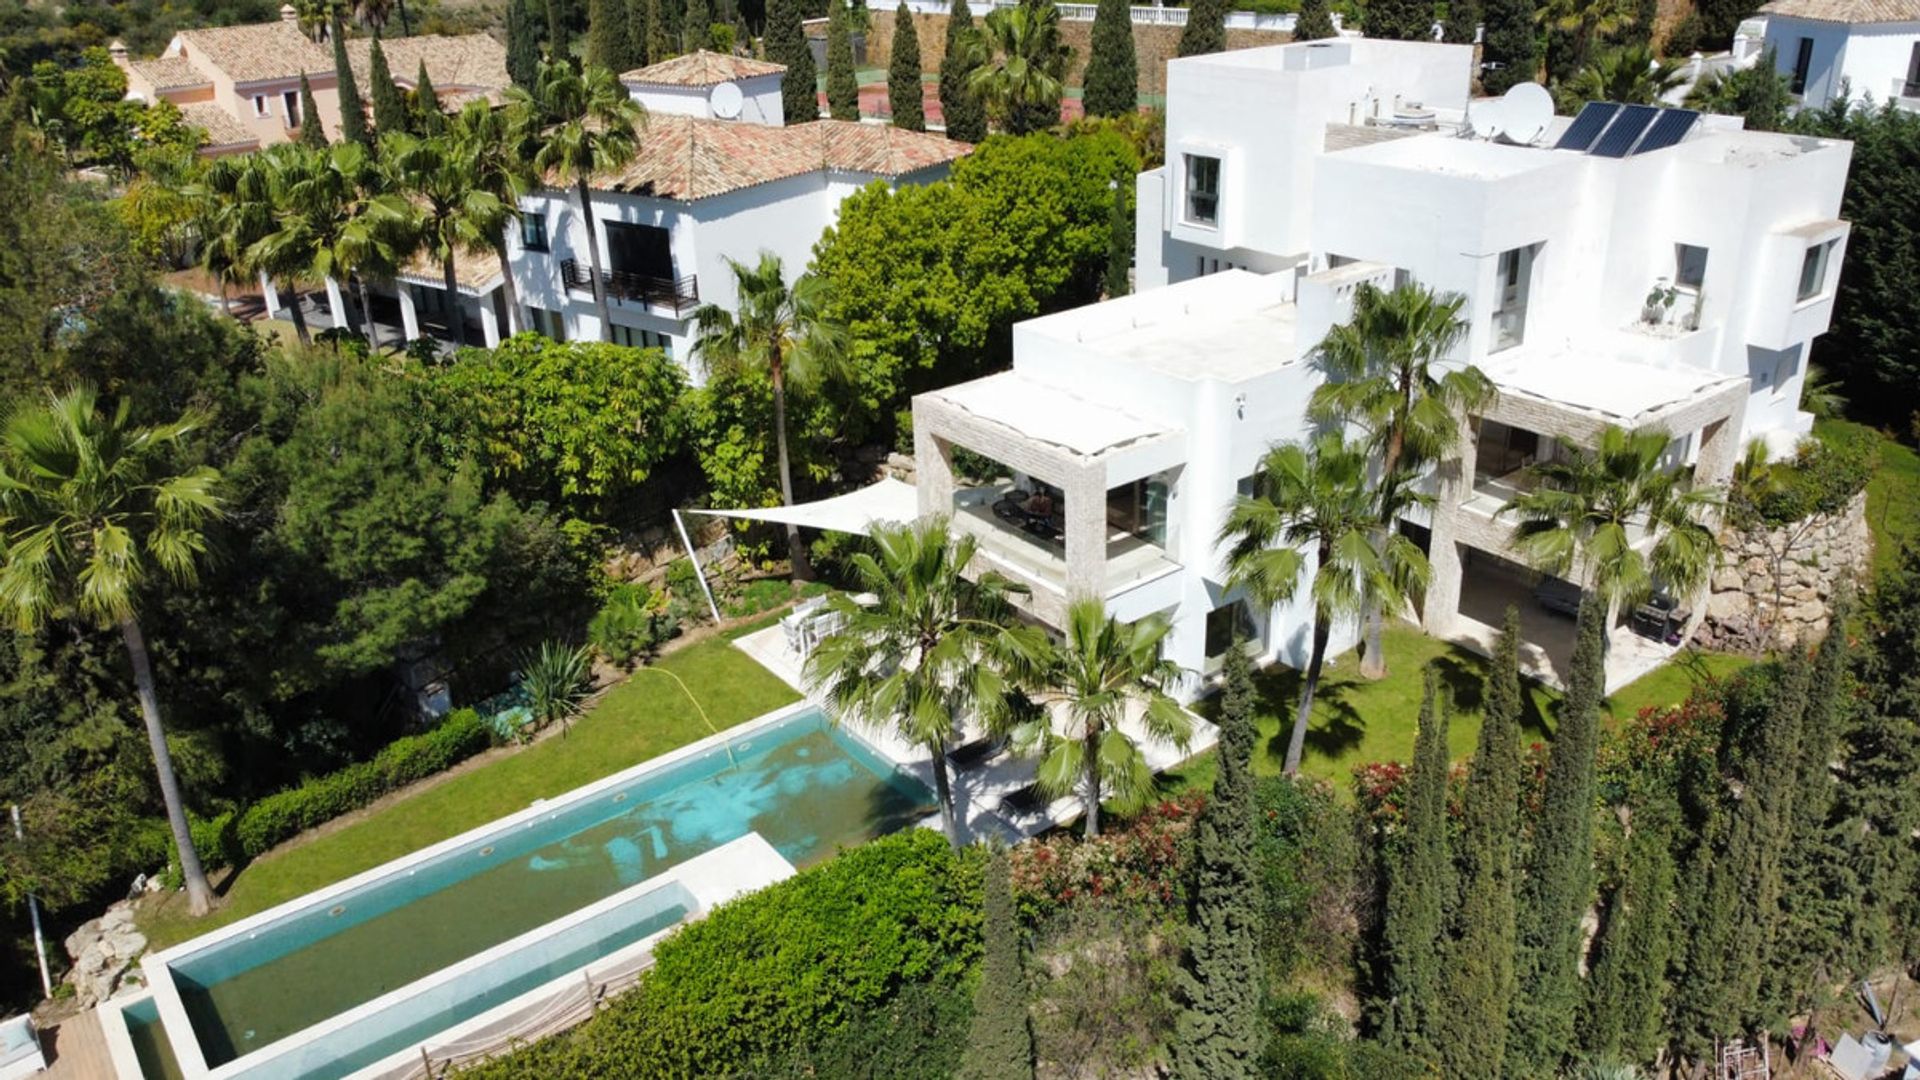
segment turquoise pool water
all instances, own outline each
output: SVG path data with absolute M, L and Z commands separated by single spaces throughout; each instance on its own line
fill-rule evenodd
M 156 1004 L 150 998 L 128 1005 L 122 1012 L 123 1020 L 128 1030 L 142 1074 L 148 1080 L 183 1080 L 183 1075 L 161 1022 Z
M 843 846 L 909 825 L 931 809 L 931 796 L 921 785 L 899 774 L 857 740 L 830 727 L 818 711 L 805 711 L 732 744 L 732 759 L 721 746 L 580 802 L 557 798 L 554 813 L 493 833 L 314 908 L 297 911 L 248 935 L 227 939 L 169 964 L 208 1064 L 216 1067 L 623 890 L 673 865 L 751 832 L 759 833 L 793 864 L 804 867 Z M 604 956 L 626 942 L 596 946 Z M 573 968 L 597 958 L 582 953 Z

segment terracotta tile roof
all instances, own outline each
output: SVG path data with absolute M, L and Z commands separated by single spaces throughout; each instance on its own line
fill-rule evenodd
M 932 134 L 911 132 L 887 126 L 828 120 L 786 127 L 656 114 L 649 118 L 635 160 L 616 174 L 596 180 L 596 189 L 623 191 L 685 201 L 707 198 L 814 171 L 847 171 L 893 177 L 956 160 L 973 147 Z
M 330 50 L 311 41 L 292 22 L 276 21 L 260 24 L 187 30 L 178 35 L 188 59 L 199 59 L 224 73 L 238 84 L 295 77 L 302 72 L 327 72 L 334 69 Z
M 214 102 L 196 102 L 178 106 L 186 124 L 206 130 L 208 137 L 207 149 L 234 148 L 257 144 L 257 136 Z
M 399 84 L 411 88 L 423 59 L 436 89 L 444 95 L 451 90 L 463 89 L 480 92 L 493 99 L 510 83 L 504 46 L 484 32 L 455 36 L 425 35 L 381 40 L 390 73 Z M 348 58 L 364 97 L 370 94 L 370 38 L 357 38 L 347 41 Z
M 486 293 L 499 284 L 502 277 L 501 267 L 497 254 L 491 251 L 471 252 L 462 249 L 455 257 L 455 282 L 464 290 L 469 290 L 477 295 Z M 415 254 L 399 271 L 398 276 L 403 280 L 438 289 L 444 289 L 444 270 L 438 259 L 427 251 Z
M 620 75 L 621 82 L 664 86 L 707 87 L 730 81 L 781 73 L 786 70 L 783 65 L 759 60 L 701 50 Z
M 1761 13 L 1836 23 L 1879 23 L 1920 21 L 1920 0 L 1772 0 L 1760 8 Z
M 137 74 L 157 93 L 162 91 L 207 85 L 211 80 L 186 59 L 162 57 L 153 59 L 130 61 L 128 65 L 132 73 Z

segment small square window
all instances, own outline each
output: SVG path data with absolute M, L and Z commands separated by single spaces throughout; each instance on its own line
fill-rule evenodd
M 1676 256 L 1675 285 L 1685 288 L 1700 289 L 1703 284 L 1707 264 L 1708 252 L 1706 248 L 1687 244 L 1676 244 Z
M 523 212 L 520 219 L 522 247 L 529 251 L 545 252 L 549 250 L 549 241 L 547 225 L 544 211 Z
M 1811 300 L 1824 292 L 1829 258 L 1834 241 L 1828 241 L 1808 248 L 1804 254 L 1796 297 L 1801 301 Z
M 1220 159 L 1213 157 L 1189 154 L 1185 156 L 1186 168 L 1186 220 L 1193 224 L 1212 226 L 1218 223 L 1220 174 Z
M 256 116 L 260 117 L 264 117 L 268 115 L 268 98 L 264 95 L 253 95 L 253 103 Z

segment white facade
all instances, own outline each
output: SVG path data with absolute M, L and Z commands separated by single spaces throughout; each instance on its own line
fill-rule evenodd
M 1773 13 L 1768 18 L 1765 40 L 1777 71 L 1790 80 L 1790 87 L 1806 108 L 1819 108 L 1842 96 L 1855 103 L 1883 104 L 1891 100 L 1905 109 L 1920 109 L 1920 18 L 1894 22 L 1841 22 Z
M 1017 325 L 1012 372 L 917 397 L 914 418 L 922 513 L 946 513 L 985 538 L 989 563 L 1035 588 L 1030 613 L 1053 624 L 1066 599 L 1097 592 L 1124 618 L 1165 611 L 1175 623 L 1167 657 L 1198 672 L 1214 667 L 1231 603 L 1214 538 L 1240 482 L 1268 446 L 1307 435 L 1306 401 L 1322 378 L 1309 356 L 1330 327 L 1348 318 L 1357 288 L 1413 281 L 1462 296 L 1469 330 L 1450 361 L 1478 365 L 1500 389 L 1498 401 L 1467 420 L 1459 456 L 1428 481 L 1437 505 L 1405 523 L 1429 549 L 1434 573 L 1420 617 L 1430 631 L 1456 637 L 1468 621 L 1462 580 L 1519 561 L 1499 509 L 1524 464 L 1552 456 L 1556 438 L 1587 442 L 1604 424 L 1663 427 L 1674 437 L 1672 460 L 1708 483 L 1723 481 L 1748 438 L 1785 450 L 1812 424 L 1798 406 L 1809 342 L 1826 329 L 1849 226 L 1838 218 L 1850 144 L 1738 130 L 1738 122 L 1703 116 L 1675 144 L 1617 157 L 1551 148 L 1572 121 L 1539 113 L 1526 146 L 1474 136 L 1467 124 L 1471 48 L 1351 39 L 1238 51 L 1170 62 L 1166 165 L 1138 178 L 1137 295 Z M 1263 652 L 1299 665 L 1312 621 L 1300 606 L 1259 613 Z M 1165 522 L 1149 540 L 1127 538 L 1128 484 L 1146 476 L 1164 487 Z M 1004 490 L 1059 492 L 1066 508 L 1056 530 L 1004 502 Z M 984 493 L 956 470 L 977 460 L 954 448 L 989 456 L 1012 476 Z

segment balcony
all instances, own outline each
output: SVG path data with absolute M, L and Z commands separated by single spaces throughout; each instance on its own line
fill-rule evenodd
M 700 304 L 696 274 L 675 279 L 650 276 L 619 270 L 602 272 L 607 295 L 611 299 L 632 301 L 669 310 L 676 315 L 681 315 Z M 568 288 L 592 292 L 592 269 L 569 257 L 561 262 L 562 277 Z
M 1063 597 L 1076 591 L 1070 584 L 1064 539 L 1064 505 L 1042 519 L 1019 510 L 1025 494 L 1008 481 L 956 491 L 954 521 L 956 528 L 979 539 L 984 559 L 1010 576 Z M 1106 558 L 1097 587 L 1109 599 L 1179 569 L 1160 546 L 1128 531 L 1108 528 Z

